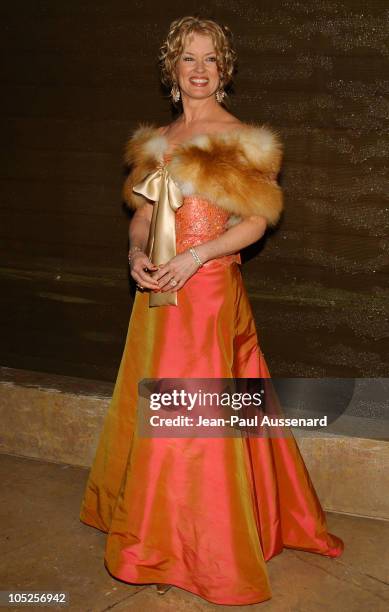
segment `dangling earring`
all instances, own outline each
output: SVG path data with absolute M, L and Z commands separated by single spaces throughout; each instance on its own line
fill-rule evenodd
M 171 95 L 174 103 L 177 103 L 180 99 L 180 90 L 176 82 L 175 81 L 171 89 Z
M 216 93 L 216 99 L 218 103 L 221 103 L 223 100 L 226 94 L 222 86 L 223 73 L 220 76 L 219 88 Z
M 226 94 L 223 88 L 221 88 L 217 90 L 216 95 L 216 99 L 218 103 L 221 103 L 223 100 Z

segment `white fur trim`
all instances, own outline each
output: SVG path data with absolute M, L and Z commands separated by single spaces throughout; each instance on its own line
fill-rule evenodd
M 242 221 L 242 217 L 238 215 L 232 214 L 228 219 L 225 225 L 228 228 L 233 226 L 236 225 Z
M 195 194 L 195 188 L 193 183 L 188 181 L 189 182 L 177 181 L 176 179 L 175 183 L 176 182 L 184 196 L 190 196 Z
M 264 125 L 258 127 L 254 127 L 245 133 L 244 131 L 240 136 L 239 141 L 243 148 L 246 156 L 251 163 L 255 164 L 261 161 L 265 161 L 270 155 L 274 153 L 274 149 L 278 147 L 278 141 L 276 132 Z
M 145 143 L 144 147 L 145 153 L 150 155 L 155 158 L 159 162 L 163 160 L 163 155 L 167 148 L 166 143 L 166 138 L 161 135 L 151 138 Z

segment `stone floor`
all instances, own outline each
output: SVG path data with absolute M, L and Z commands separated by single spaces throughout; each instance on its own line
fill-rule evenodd
M 212 604 L 179 588 L 173 588 L 163 596 L 158 596 L 152 586 L 133 587 L 113 578 L 107 573 L 103 561 L 106 535 L 80 522 L 78 515 L 80 502 L 88 473 L 86 469 L 7 455 L 0 455 L 0 480 L 2 484 L 1 527 L 0 590 L 52 590 L 67 591 L 71 599 L 65 610 L 82 612 L 127 611 L 157 612 L 162 611 L 186 612 L 220 610 L 240 610 L 282 612 L 316 612 L 320 611 L 359 612 L 366 611 L 377 612 L 389 610 L 389 522 L 336 514 L 327 514 L 330 529 L 345 541 L 345 550 L 339 560 L 287 549 L 267 563 L 273 594 L 272 600 L 248 606 L 224 606 Z M 14 611 L 32 608 L 19 606 L 7 608 Z M 61 609 L 55 606 L 45 609 Z

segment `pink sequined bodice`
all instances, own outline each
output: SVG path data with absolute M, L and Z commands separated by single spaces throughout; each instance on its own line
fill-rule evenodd
M 191 247 L 216 238 L 226 231 L 226 224 L 230 216 L 229 212 L 205 199 L 195 196 L 184 196 L 182 205 L 177 211 L 175 215 L 176 239 L 176 254 L 180 253 Z M 234 262 L 241 264 L 241 260 L 240 253 L 235 253 L 206 261 L 203 266 L 216 265 L 228 266 Z M 164 154 L 164 160 L 166 164 L 170 158 L 171 154 Z

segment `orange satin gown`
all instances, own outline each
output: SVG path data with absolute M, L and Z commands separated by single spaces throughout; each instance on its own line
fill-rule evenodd
M 178 304 L 148 308 L 148 292 L 136 292 L 123 354 L 113 393 L 83 498 L 80 515 L 81 521 L 107 533 L 105 563 L 111 575 L 129 583 L 166 583 L 185 589 L 217 604 L 244 605 L 269 600 L 272 595 L 266 562 L 287 547 L 333 557 L 341 555 L 345 545 L 340 538 L 328 532 L 325 515 L 294 437 L 272 438 L 248 437 L 220 438 L 144 438 L 138 435 L 136 423 L 138 382 L 144 378 L 271 378 L 259 345 L 255 323 L 241 273 L 239 253 L 209 261 L 190 278 L 177 294 Z M 188 197 L 176 214 L 176 253 L 222 234 L 229 213 L 200 198 Z

